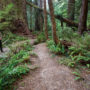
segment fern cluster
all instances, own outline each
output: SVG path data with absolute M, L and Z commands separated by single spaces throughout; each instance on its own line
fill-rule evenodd
M 65 50 L 64 46 L 60 44 L 56 45 L 53 40 L 49 40 L 48 42 L 47 40 L 47 45 L 51 52 L 52 52 L 56 54 L 65 54 Z
M 58 35 L 61 40 L 66 40 L 71 41 L 76 40 L 81 37 L 80 36 L 80 34 L 79 36 L 77 32 L 72 30 L 72 29 L 68 27 L 64 27 L 63 31 L 62 29 L 61 29 L 58 34 L 60 35 Z
M 73 64 L 78 65 L 79 64 L 86 65 L 90 64 L 90 51 L 86 50 L 86 49 L 74 47 L 70 47 L 69 50 L 70 57 L 73 62 L 76 62 Z
M 23 75 L 29 72 L 29 69 L 27 65 L 27 62 L 31 62 L 29 61 L 30 57 L 30 52 L 32 49 L 31 45 L 30 47 L 30 42 L 26 41 L 27 42 L 23 42 L 25 43 L 20 45 L 19 46 L 18 50 L 19 49 L 18 51 L 15 47 L 12 47 L 10 53 L 9 51 L 8 57 L 2 58 L 0 58 L 0 90 L 5 90 L 6 88 L 10 88 L 13 82 L 17 80 L 19 77 L 20 79 L 22 74 Z
M 90 67 L 90 35 L 87 33 L 86 33 L 82 36 L 80 36 L 77 32 L 72 30 L 69 28 L 63 28 L 65 29 L 60 31 L 60 35 L 59 36 L 60 40 L 66 40 L 72 42 L 72 46 L 71 46 L 67 48 L 69 49 L 65 50 L 64 46 L 59 44 L 57 45 L 56 46 L 53 40 L 51 40 L 47 41 L 47 45 L 51 52 L 56 53 L 54 54 L 59 54 L 57 53 L 62 54 L 65 56 L 69 56 L 65 58 L 61 58 L 63 59 L 59 61 L 59 62 L 69 66 L 70 67 L 75 67 L 79 65 L 83 65 L 88 67 L 89 69 Z
M 23 41 L 28 39 L 25 37 L 14 34 L 9 31 L 5 31 L 3 32 L 2 33 L 2 39 L 3 37 L 2 41 L 4 46 L 7 46 L 13 43 L 15 43 L 19 41 Z
M 45 42 L 46 40 L 46 38 L 44 32 L 42 32 L 38 35 L 37 36 L 37 40 L 36 38 L 35 44 L 42 43 L 40 42 Z

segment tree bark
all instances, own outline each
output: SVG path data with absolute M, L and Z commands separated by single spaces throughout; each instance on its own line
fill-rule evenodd
M 75 0 L 68 0 L 68 19 L 73 21 L 74 20 L 75 10 Z
M 35 9 L 35 30 L 39 31 L 40 29 L 40 25 L 39 18 L 39 14 L 40 10 Z M 38 1 L 36 0 L 34 2 L 37 7 L 38 5 Z
M 32 32 L 32 17 L 33 19 L 32 14 L 33 14 L 32 11 L 33 11 L 32 8 L 34 7 L 30 7 L 30 29 Z M 29 1 L 32 2 L 32 0 Z
M 52 29 L 53 39 L 56 45 L 57 44 L 59 43 L 59 40 L 56 33 L 56 25 L 54 13 L 53 5 L 52 0 L 48 0 L 49 7 L 51 19 L 52 25 Z
M 15 13 L 16 19 L 17 19 L 16 21 L 20 20 L 21 22 L 23 22 L 24 25 L 23 26 L 25 26 L 24 29 L 22 29 L 22 31 L 24 30 L 24 31 L 26 31 L 27 34 L 29 34 L 28 24 L 27 24 L 27 14 L 26 14 L 26 0 L 0 0 L 0 5 L 1 5 L 1 8 L 0 9 L 2 9 L 7 6 L 8 4 L 13 3 L 15 7 L 15 11 L 17 12 Z M 13 20 L 14 22 L 15 20 Z M 22 21 L 21 20 L 22 20 Z M 25 29 L 25 30 L 24 29 Z
M 88 8 L 88 0 L 82 0 L 82 4 L 80 16 L 80 20 L 79 24 L 78 29 L 79 34 L 82 35 L 83 33 L 87 28 L 87 20 Z
M 44 19 L 43 11 L 42 13 L 40 10 L 40 31 L 43 31 Z M 38 7 L 43 8 L 43 0 L 40 0 L 40 6 Z
M 48 35 L 47 22 L 47 17 L 46 4 L 46 0 L 44 0 L 44 19 L 45 29 L 45 33 L 46 39 L 48 39 Z

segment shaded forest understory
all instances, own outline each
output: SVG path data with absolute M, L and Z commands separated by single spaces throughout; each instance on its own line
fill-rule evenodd
M 90 88 L 90 6 L 90 1 L 88 0 L 35 0 L 0 0 L 0 54 L 0 90 L 89 90 Z

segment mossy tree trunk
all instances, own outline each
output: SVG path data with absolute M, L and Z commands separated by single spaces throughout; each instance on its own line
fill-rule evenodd
M 24 30 L 27 30 L 25 31 L 29 33 L 27 21 L 26 7 L 26 0 L 0 0 L 0 7 L 1 5 L 0 9 L 2 9 L 8 5 L 8 4 L 13 3 L 15 7 L 16 15 L 15 14 L 16 18 L 17 19 L 21 19 L 22 21 L 23 23 L 24 21 L 25 27 L 26 28 L 28 28 Z
M 48 0 L 49 7 L 50 11 L 51 20 L 52 24 L 52 29 L 53 39 L 56 45 L 57 44 L 59 43 L 59 40 L 56 33 L 56 25 L 54 13 L 53 5 L 52 0 Z

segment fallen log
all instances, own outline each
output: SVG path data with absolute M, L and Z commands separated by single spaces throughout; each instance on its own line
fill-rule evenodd
M 55 15 L 55 18 L 61 21 L 66 23 L 71 26 L 77 27 L 78 29 L 78 23 L 76 23 L 68 19 L 64 18 L 60 15 Z
M 34 8 L 38 9 L 42 11 L 45 11 L 43 9 L 32 3 L 28 1 L 26 1 L 26 4 Z

